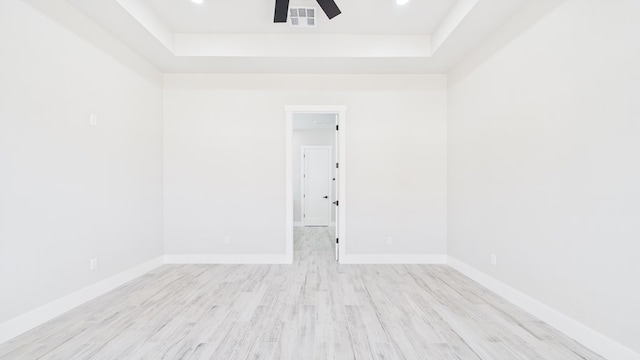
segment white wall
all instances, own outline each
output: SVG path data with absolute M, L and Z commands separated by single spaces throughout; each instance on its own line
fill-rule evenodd
M 446 245 L 446 81 L 444 76 L 209 75 L 198 74 L 168 74 L 164 76 L 165 162 L 165 250 L 167 254 L 285 254 L 285 105 L 347 105 L 347 110 L 347 253 L 445 254 Z M 394 236 L 395 245 L 386 245 L 386 235 Z M 230 236 L 230 244 L 224 245 L 224 236 Z
M 640 102 L 640 51 L 637 45 L 639 4 L 633 0 L 536 1 L 450 74 L 449 179 L 446 183 L 446 84 L 444 76 L 172 75 L 164 76 L 165 253 L 173 254 L 284 253 L 285 105 L 347 105 L 348 213 L 348 254 L 444 254 L 446 245 L 447 184 L 449 188 L 449 254 L 638 351 L 640 267 L 634 256 L 639 252 L 640 178 Z M 162 76 L 149 65 L 61 0 L 33 1 L 8 0 L 0 2 L 0 227 L 0 323 L 162 254 Z M 89 273 L 88 259 L 98 257 L 100 269 Z M 88 126 L 89 112 L 99 115 L 99 127 Z M 498 267 L 489 266 L 489 253 L 498 254 Z M 385 236 L 394 236 L 395 245 L 387 246 Z M 223 244 L 224 235 L 231 236 L 231 244 Z M 549 16 L 534 16 L 546 10 Z
M 636 351 L 640 351 L 638 332 L 640 328 L 640 260 L 640 100 L 640 42 L 640 2 L 633 0 L 569 0 L 533 2 L 474 54 L 454 70 L 450 76 L 448 165 L 449 207 L 448 215 L 449 254 Z M 490 252 L 498 255 L 498 266 L 490 266 Z
M 34 2 L 14 0 L 3 0 L 0 6 L 0 156 L 0 323 L 15 317 L 162 254 L 162 184 L 161 77 L 159 73 L 63 1 Z M 89 127 L 89 113 L 99 115 L 99 127 Z M 99 269 L 89 272 L 89 258 L 99 258 Z
M 302 222 L 301 196 L 302 168 L 302 158 L 301 146 L 328 146 L 332 147 L 330 163 L 334 163 L 335 135 L 335 129 L 316 129 L 312 130 L 294 130 L 292 139 L 293 145 L 293 194 L 294 204 L 293 211 L 294 217 L 293 222 Z M 331 221 L 335 222 L 335 206 L 331 205 Z M 332 195 L 328 194 L 335 200 L 335 181 L 332 181 Z M 332 175 L 335 170 L 335 166 L 332 166 Z

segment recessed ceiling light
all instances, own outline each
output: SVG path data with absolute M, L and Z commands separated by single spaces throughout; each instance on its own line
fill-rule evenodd
M 203 0 L 191 0 L 192 2 L 197 4 L 201 4 L 205 1 Z
M 399 5 L 404 5 L 408 3 L 410 1 L 408 0 L 396 0 L 396 3 Z

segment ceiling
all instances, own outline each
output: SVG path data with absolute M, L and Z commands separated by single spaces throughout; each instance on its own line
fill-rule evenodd
M 433 31 L 456 0 L 415 0 L 403 6 L 398 6 L 394 0 L 335 0 L 343 13 L 330 21 L 322 12 L 318 13 L 318 23 L 316 28 L 293 28 L 288 24 L 273 24 L 274 0 L 249 1 L 231 0 L 208 0 L 201 4 L 195 4 L 188 0 L 140 0 L 147 6 L 158 14 L 175 33 L 233 33 L 250 34 L 255 33 L 302 34 L 427 34 Z M 290 7 L 319 7 L 315 0 L 290 0 Z
M 188 0 L 66 0 L 164 72 L 211 73 L 312 73 L 357 74 L 446 73 L 476 46 L 518 10 L 527 0 L 411 0 L 405 5 L 397 5 L 395 0 L 335 0 L 343 13 L 329 21 L 314 0 L 290 0 L 290 7 L 317 7 L 317 26 L 313 28 L 294 28 L 288 24 L 273 24 L 274 0 L 204 0 L 204 4 L 196 4 Z

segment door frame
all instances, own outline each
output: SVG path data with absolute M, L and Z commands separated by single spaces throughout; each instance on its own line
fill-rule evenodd
M 294 113 L 310 113 L 337 114 L 336 124 L 339 128 L 337 136 L 339 141 L 335 144 L 338 154 L 339 172 L 339 176 L 336 177 L 337 197 L 339 204 L 336 221 L 338 225 L 336 235 L 339 239 L 338 248 L 340 255 L 340 259 L 344 258 L 347 240 L 346 233 L 346 164 L 346 115 L 347 107 L 342 105 L 286 105 L 285 110 L 286 117 L 285 128 L 286 134 L 285 151 L 285 255 L 289 263 L 293 263 L 294 259 L 293 215 L 293 120 Z
M 332 167 L 332 163 L 331 159 L 333 159 L 332 153 L 334 149 L 332 146 L 301 146 L 301 174 L 300 178 L 301 182 L 300 190 L 301 214 L 302 215 L 301 222 L 303 226 L 306 226 L 305 209 L 306 204 L 305 189 L 306 180 L 305 177 L 305 150 L 310 149 L 328 149 L 330 157 L 328 165 L 329 169 L 329 174 L 331 174 Z M 333 186 L 330 175 L 327 179 L 329 192 L 329 204 L 333 203 Z M 327 226 L 331 226 L 332 220 L 331 214 L 332 214 L 331 204 L 328 208 L 328 222 Z

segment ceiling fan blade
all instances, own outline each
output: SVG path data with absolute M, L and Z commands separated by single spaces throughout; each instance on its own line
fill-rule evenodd
M 289 4 L 289 0 L 275 0 L 275 2 L 274 23 L 286 23 L 287 21 L 288 12 Z
M 317 2 L 325 13 L 329 19 L 331 19 L 340 14 L 341 14 L 341 12 L 334 0 L 317 0 Z

